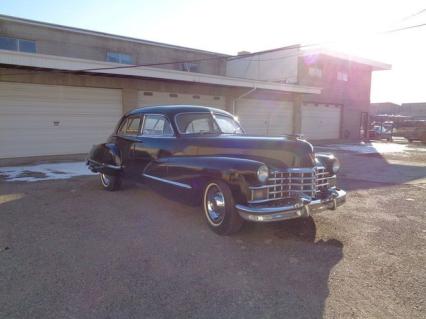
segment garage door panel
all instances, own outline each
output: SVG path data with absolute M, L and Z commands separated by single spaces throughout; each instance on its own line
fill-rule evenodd
M 90 128 L 99 127 L 105 127 L 109 128 L 117 123 L 115 114 L 113 121 L 110 116 L 103 115 L 98 117 L 96 116 L 67 116 L 65 119 L 63 116 L 41 115 L 36 115 L 26 115 L 25 117 L 18 115 L 4 115 L 0 120 L 0 130 L 5 129 L 22 131 L 22 127 L 16 125 L 19 123 L 25 123 L 25 130 L 29 129 L 42 128 L 42 129 L 57 128 L 55 123 L 59 122 L 59 128 L 64 129 L 67 127 L 74 127 L 85 128 L 88 126 L 88 122 L 91 121 Z
M 240 123 L 248 134 L 274 136 L 289 134 L 292 134 L 293 128 L 292 124 L 293 112 L 293 106 L 291 102 L 284 101 L 280 102 L 268 100 L 242 99 L 237 101 L 237 113 Z
M 198 94 L 175 93 L 151 91 L 148 93 L 153 95 L 145 95 L 145 91 L 139 91 L 138 96 L 138 105 L 141 107 L 145 106 L 168 105 L 197 105 L 213 107 L 223 109 L 225 109 L 225 98 L 222 96 L 218 96 Z M 194 96 L 199 97 L 194 99 Z
M 339 105 L 327 104 L 322 104 L 304 103 L 301 108 L 302 120 L 302 134 L 307 138 L 312 140 L 329 139 L 338 139 L 340 135 L 341 108 Z
M 83 87 L 57 86 L 32 84 L 0 82 L 0 158 L 28 156 L 72 154 L 88 152 L 93 144 L 104 142 L 112 132 L 122 113 L 121 90 Z
M 35 115 L 47 115 L 51 114 L 64 115 L 70 114 L 93 115 L 98 115 L 99 113 L 103 113 L 107 115 L 115 115 L 122 112 L 116 110 L 115 107 L 121 103 L 114 104 L 108 103 L 97 105 L 86 102 L 82 105 L 77 105 L 73 103 L 62 102 L 59 106 L 57 102 L 51 101 L 47 103 L 38 101 L 13 101 L 6 104 L 8 105 L 2 106 L 2 115 L 10 114 Z

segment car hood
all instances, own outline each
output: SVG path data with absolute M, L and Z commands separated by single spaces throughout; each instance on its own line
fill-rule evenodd
M 314 163 L 313 148 L 311 144 L 306 141 L 292 137 L 268 137 L 241 135 L 228 135 L 225 134 L 216 136 L 209 136 L 191 137 L 191 144 L 194 148 L 191 153 L 201 156 L 208 156 L 212 155 L 230 157 L 242 157 L 259 161 L 273 167 L 312 167 Z

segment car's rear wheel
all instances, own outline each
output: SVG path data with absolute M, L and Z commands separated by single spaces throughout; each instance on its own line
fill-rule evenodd
M 109 175 L 102 173 L 100 173 L 100 179 L 102 187 L 106 190 L 110 191 L 114 191 L 120 189 L 121 185 L 121 179 L 119 176 L 115 176 Z
M 241 228 L 243 221 L 236 210 L 234 200 L 230 188 L 225 182 L 219 180 L 210 182 L 207 184 L 204 190 L 202 203 L 204 215 L 210 228 L 215 232 L 221 235 L 228 235 L 236 232 Z

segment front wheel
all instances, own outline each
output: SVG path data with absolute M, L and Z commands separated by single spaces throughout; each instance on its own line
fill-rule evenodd
M 236 232 L 241 228 L 243 221 L 236 210 L 234 200 L 229 186 L 225 182 L 217 180 L 219 181 L 213 181 L 208 183 L 204 190 L 202 203 L 204 215 L 210 228 L 215 232 L 221 235 L 229 235 Z
M 109 175 L 102 173 L 100 173 L 100 179 L 103 189 L 110 191 L 114 191 L 120 189 L 121 185 L 121 179 L 119 176 L 115 176 Z

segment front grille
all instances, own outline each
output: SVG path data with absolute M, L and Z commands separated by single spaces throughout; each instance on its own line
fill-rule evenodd
M 318 166 L 313 168 L 290 168 L 283 170 L 271 171 L 267 183 L 268 184 L 257 187 L 252 187 L 252 198 L 251 203 L 262 202 L 272 200 L 277 200 L 295 197 L 302 194 L 306 195 L 313 198 L 317 198 L 318 194 L 328 189 L 330 174 L 326 171 L 325 167 Z M 259 190 L 261 189 L 266 189 L 266 199 L 260 200 L 254 199 L 253 195 L 255 190 Z

